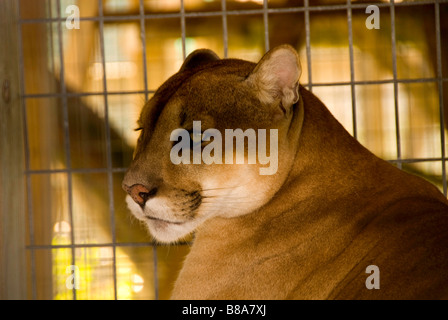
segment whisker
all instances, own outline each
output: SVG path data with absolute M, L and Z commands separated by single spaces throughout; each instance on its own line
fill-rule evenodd
M 260 202 L 260 200 L 236 200 L 232 201 L 228 201 L 224 202 L 227 204 L 238 203 L 244 204 L 242 203 L 249 203 Z M 214 205 L 218 204 L 215 202 L 210 202 L 204 201 L 201 203 L 206 204 L 216 204 Z
M 253 182 L 251 181 L 253 180 L 251 180 L 246 183 L 241 185 L 238 185 L 230 187 L 222 187 L 212 188 L 202 189 L 199 191 L 208 191 L 215 190 L 230 189 L 234 189 L 245 186 Z
M 213 196 L 203 196 L 203 199 L 212 199 L 216 198 L 227 199 L 247 199 L 247 197 L 241 196 L 241 197 L 229 195 L 228 196 L 224 195 L 223 196 L 219 195 L 215 195 Z M 252 196 L 257 196 L 259 194 L 256 194 Z M 254 197 L 250 197 L 252 198 Z
M 207 198 L 214 198 L 231 199 L 245 199 L 248 197 L 246 196 L 228 195 L 221 195 L 217 194 L 219 195 L 203 195 L 202 197 L 206 199 Z M 264 194 L 264 191 L 262 191 L 257 193 L 251 194 L 251 198 L 259 196 Z

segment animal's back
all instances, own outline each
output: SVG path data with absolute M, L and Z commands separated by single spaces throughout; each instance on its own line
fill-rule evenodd
M 360 226 L 359 234 L 354 236 L 349 244 L 333 259 L 327 264 L 312 271 L 309 277 L 299 283 L 289 298 L 331 299 L 448 299 L 448 236 L 446 232 L 448 225 L 447 205 L 432 199 L 408 199 L 404 198 L 390 204 L 390 207 L 383 211 L 365 226 Z M 368 287 L 371 281 L 377 282 L 375 287 Z M 367 269 L 373 265 L 376 269 Z M 371 275 L 375 276 L 372 281 Z

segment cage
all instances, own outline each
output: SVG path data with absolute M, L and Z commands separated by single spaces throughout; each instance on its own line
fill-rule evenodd
M 132 155 L 137 138 L 134 127 L 142 106 L 168 77 L 177 71 L 188 54 L 198 48 L 210 48 L 223 58 L 234 57 L 256 62 L 269 49 L 284 43 L 292 45 L 299 52 L 303 70 L 300 82 L 318 96 L 350 133 L 371 151 L 400 168 L 428 179 L 447 196 L 446 160 L 448 105 L 448 0 L 400 1 L 286 0 L 5 0 L 0 3 L 0 34 L 4 42 L 0 57 L 0 82 L 1 164 L 0 181 L 1 260 L 0 294 L 1 298 L 46 299 L 167 299 L 190 245 L 189 241 L 170 246 L 157 244 L 140 224 L 132 219 L 125 205 L 121 182 Z

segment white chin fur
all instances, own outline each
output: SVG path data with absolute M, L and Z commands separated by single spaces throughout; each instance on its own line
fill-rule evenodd
M 139 220 L 144 222 L 152 236 L 158 241 L 164 243 L 170 243 L 175 242 L 185 237 L 195 230 L 195 229 L 200 223 L 197 219 L 193 220 L 180 224 L 169 223 L 164 221 L 148 219 L 143 210 L 138 204 L 134 202 L 132 198 L 128 195 L 126 198 L 126 202 L 131 213 Z M 145 206 L 145 210 L 154 212 L 158 212 L 158 210 L 151 210 L 148 208 L 150 200 Z M 167 216 L 166 207 L 160 211 L 165 211 L 163 216 Z M 167 221 L 172 219 L 166 218 Z

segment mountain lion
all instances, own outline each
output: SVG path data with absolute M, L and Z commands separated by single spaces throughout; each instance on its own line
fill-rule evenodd
M 448 298 L 448 201 L 434 186 L 420 178 L 404 172 L 375 156 L 356 141 L 330 113 L 319 99 L 299 84 L 301 69 L 298 55 L 292 47 L 284 45 L 270 50 L 257 64 L 237 59 L 221 59 L 209 49 L 198 50 L 189 55 L 179 71 L 164 83 L 143 108 L 137 125 L 141 131 L 133 159 L 123 181 L 123 187 L 128 194 L 126 201 L 132 213 L 146 224 L 151 234 L 161 243 L 173 243 L 195 231 L 194 242 L 176 282 L 172 295 L 172 299 L 419 299 Z M 267 167 L 267 163 L 229 163 L 222 161 L 227 151 L 224 139 L 215 141 L 205 134 L 208 128 L 224 134 L 229 129 L 276 131 L 277 135 L 264 140 L 265 146 L 258 144 L 278 157 L 278 166 L 274 174 L 261 174 L 259 169 Z M 173 138 L 173 132 L 186 133 L 191 152 L 181 157 L 195 157 L 195 149 L 204 152 L 214 142 L 214 149 L 207 152 L 217 161 L 210 163 L 190 161 L 174 163 L 170 157 L 180 138 Z M 253 150 L 246 146 L 234 155 L 247 159 Z M 192 129 L 195 121 L 202 125 L 199 134 Z

